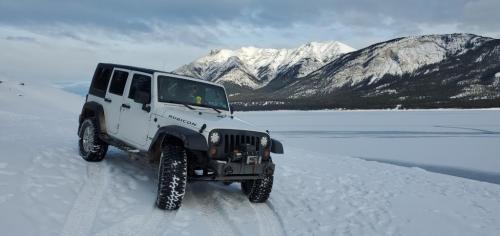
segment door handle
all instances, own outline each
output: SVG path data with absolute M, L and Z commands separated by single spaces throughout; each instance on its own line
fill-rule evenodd
M 124 104 L 120 105 L 124 108 L 130 109 L 131 108 L 130 105 L 126 104 Z
M 112 100 L 108 98 L 104 98 L 104 101 L 110 103 L 112 102 Z

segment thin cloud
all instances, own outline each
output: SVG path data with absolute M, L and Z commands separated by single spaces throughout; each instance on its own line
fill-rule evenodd
M 337 40 L 356 48 L 362 48 L 374 43 L 397 37 L 422 34 L 465 32 L 499 38 L 500 31 L 496 22 L 500 22 L 500 0 L 423 0 L 419 1 L 399 0 L 315 0 L 311 1 L 295 0 L 213 0 L 125 1 L 121 0 L 101 1 L 97 0 L 81 1 L 53 0 L 0 0 L 0 50 L 5 55 L 13 55 L 8 58 L 0 56 L 0 74 L 12 77 L 57 80 L 86 80 L 97 62 L 103 61 L 137 65 L 165 70 L 172 70 L 201 56 L 216 48 L 238 48 L 244 46 L 271 47 L 277 48 L 292 47 L 311 41 Z
M 12 41 L 31 42 L 36 42 L 36 39 L 34 37 L 18 36 L 7 36 L 6 35 L 5 40 Z
M 471 28 L 491 30 L 499 20 L 500 2 L 496 0 L 444 0 L 440 1 L 428 0 L 415 1 L 387 0 L 380 1 L 370 0 L 349 1 L 345 0 L 319 0 L 313 1 L 291 0 L 252 0 L 235 1 L 229 0 L 214 0 L 210 1 L 198 0 L 144 1 L 104 1 L 28 0 L 21 3 L 17 1 L 1 1 L 0 6 L 0 22 L 13 25 L 47 25 L 61 23 L 76 25 L 88 25 L 129 33 L 139 32 L 152 33 L 156 27 L 149 22 L 161 22 L 165 24 L 180 25 L 199 25 L 216 26 L 221 22 L 232 23 L 236 22 L 257 27 L 266 26 L 276 28 L 285 28 L 298 24 L 305 24 L 314 25 L 331 22 L 353 27 L 380 28 L 386 27 L 387 19 L 391 19 L 390 26 L 398 28 L 410 27 L 416 29 L 418 24 L 456 24 Z

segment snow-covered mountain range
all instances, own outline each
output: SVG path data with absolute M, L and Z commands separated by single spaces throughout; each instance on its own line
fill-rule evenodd
M 282 75 L 292 72 L 294 77 L 300 78 L 307 75 L 322 66 L 326 63 L 346 53 L 354 51 L 352 47 L 336 41 L 329 42 L 313 42 L 305 44 L 293 49 L 272 49 L 249 47 L 245 47 L 235 50 L 221 49 L 213 50 L 206 56 L 200 58 L 189 64 L 182 66 L 174 72 L 220 83 L 233 88 L 238 87 L 250 89 L 257 89 L 263 87 L 273 80 Z
M 418 108 L 435 107 L 485 107 L 500 106 L 500 40 L 471 34 L 445 34 L 399 38 L 376 44 L 355 51 L 350 47 L 339 42 L 312 43 L 306 44 L 296 49 L 270 49 L 242 48 L 236 51 L 226 50 L 215 50 L 208 55 L 180 68 L 174 72 L 225 84 L 228 89 L 233 103 L 242 109 L 273 109 L 346 108 L 385 108 L 398 106 Z

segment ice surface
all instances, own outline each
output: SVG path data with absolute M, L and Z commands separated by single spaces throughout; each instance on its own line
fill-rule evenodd
M 78 156 L 76 129 L 83 98 L 50 87 L 28 83 L 23 86 L 3 79 L 0 88 L 0 228 L 3 235 L 267 235 L 498 235 L 500 231 L 500 185 L 426 171 L 421 168 L 409 168 L 345 156 L 357 148 L 364 157 L 381 157 L 377 154 L 393 150 L 406 158 L 415 157 L 412 152 L 431 153 L 435 150 L 443 159 L 468 156 L 459 152 L 470 148 L 478 157 L 473 166 L 477 169 L 498 167 L 498 161 L 488 156 L 499 152 L 488 140 L 496 140 L 498 135 L 483 132 L 498 132 L 498 111 L 464 111 L 405 112 L 403 116 L 395 116 L 390 112 L 268 112 L 236 113 L 241 117 L 266 127 L 285 144 L 285 155 L 276 155 L 272 158 L 277 164 L 274 189 L 269 200 L 266 204 L 251 204 L 241 192 L 238 184 L 227 186 L 218 183 L 192 182 L 188 184 L 183 206 L 176 212 L 161 211 L 154 207 L 156 192 L 156 166 L 112 148 L 102 163 L 87 163 Z M 443 154 L 444 147 L 453 143 L 454 150 Z M 429 140 L 427 144 L 436 143 L 441 145 L 427 147 L 420 140 Z M 452 128 L 453 127 L 479 129 L 484 131 Z M 407 150 L 414 142 L 417 147 Z
M 332 153 L 370 160 L 377 160 L 402 165 L 427 167 L 425 169 L 457 171 L 457 175 L 469 173 L 496 176 L 496 183 L 500 183 L 500 144 L 500 109 L 478 110 L 449 110 L 420 110 L 400 111 L 396 110 L 374 111 L 310 111 L 242 112 L 237 115 L 248 121 L 269 128 L 274 136 L 282 139 L 286 142 L 285 146 L 297 146 L 308 147 L 316 152 L 320 152 L 326 155 Z

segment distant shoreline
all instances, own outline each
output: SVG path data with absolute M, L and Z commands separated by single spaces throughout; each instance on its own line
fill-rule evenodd
M 341 108 L 309 109 L 268 109 L 267 110 L 265 106 L 260 109 L 254 109 L 244 110 L 236 109 L 235 112 L 255 112 L 264 111 L 262 112 L 271 111 L 325 111 L 329 112 L 334 111 L 438 111 L 443 110 L 447 111 L 460 110 L 500 110 L 500 107 L 478 108 L 424 108 L 415 108 L 403 109 L 405 108 L 398 109 L 392 108 L 370 109 L 345 109 Z M 60 82 L 53 84 L 53 86 L 70 93 L 76 94 L 80 96 L 85 97 L 88 91 L 89 83 L 83 82 L 76 82 L 72 83 L 68 82 Z
M 242 111 L 237 110 L 234 112 L 267 112 L 271 111 L 276 112 L 372 112 L 385 111 L 406 112 L 429 111 L 433 111 L 437 112 L 442 111 L 500 111 L 500 107 L 494 107 L 492 108 L 432 108 L 426 109 L 422 108 L 416 109 L 328 109 L 306 110 L 240 110 Z

